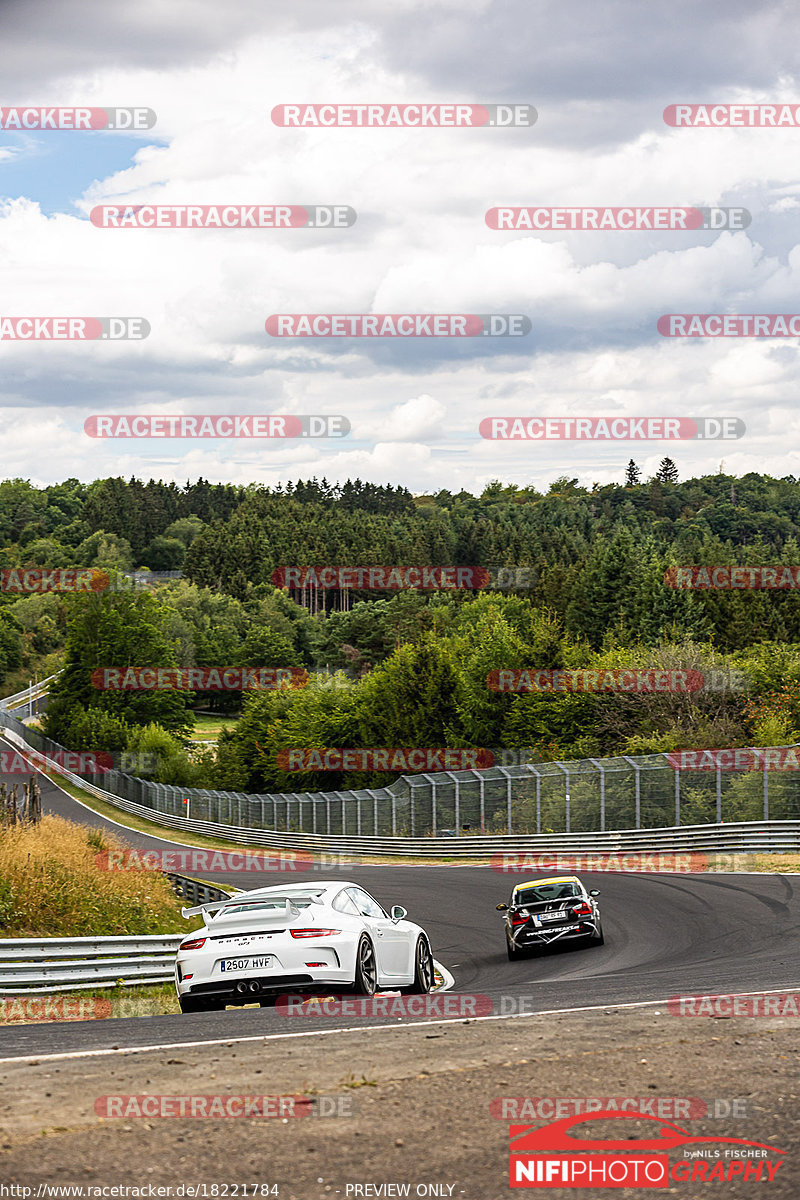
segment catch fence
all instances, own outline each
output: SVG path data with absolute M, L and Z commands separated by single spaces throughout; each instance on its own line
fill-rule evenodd
M 787 768 L 794 760 L 792 753 L 783 755 L 784 767 L 778 770 L 768 760 L 751 770 L 681 769 L 665 754 L 543 763 L 513 763 L 484 770 L 449 771 L 403 776 L 388 787 L 319 792 L 250 794 L 161 784 L 112 769 L 80 775 L 102 791 L 168 818 L 168 822 L 208 822 L 229 828 L 339 837 L 445 838 L 632 830 L 800 818 L 800 770 Z M 15 741 L 58 761 L 68 752 L 0 708 L 0 729 L 6 729 Z M 510 760 L 520 752 L 508 751 Z

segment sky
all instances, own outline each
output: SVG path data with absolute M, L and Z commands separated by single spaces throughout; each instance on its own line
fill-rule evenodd
M 683 478 L 716 471 L 800 476 L 797 337 L 663 337 L 656 326 L 663 314 L 800 314 L 800 128 L 671 127 L 662 116 L 668 104 L 796 104 L 800 118 L 800 10 L 789 3 L 564 3 L 536 0 L 397 0 L 391 7 L 362 1 L 178 0 L 98 7 L 93 0 L 0 0 L 1 107 L 152 109 L 156 123 L 136 131 L 0 128 L 0 477 L 24 477 L 41 486 L 73 476 L 85 481 L 110 476 L 270 484 L 314 476 L 404 485 L 416 493 L 483 489 L 493 479 L 543 489 L 565 474 L 586 486 L 622 481 L 630 457 L 648 478 L 668 454 Z M 455 128 L 281 127 L 271 117 L 277 104 L 531 104 L 538 117 L 532 126 Z M 744 230 L 492 230 L 484 215 L 495 206 L 745 208 L 752 218 Z M 272 337 L 264 327 L 271 314 L 524 314 L 531 332 L 519 337 Z M 342 228 L 102 228 L 89 219 L 93 207 L 155 205 L 347 205 L 358 214 Z M 91 438 L 84 430 L 90 416 L 344 415 L 351 432 L 328 438 Z M 742 436 L 729 440 L 490 440 L 479 435 L 481 420 L 501 418 L 737 418 Z M 20 317 L 142 317 L 151 331 L 141 340 L 32 340 L 9 335 Z

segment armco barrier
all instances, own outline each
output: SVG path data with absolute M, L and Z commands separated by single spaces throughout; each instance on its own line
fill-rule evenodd
M 160 935 L 0 939 L 0 996 L 44 994 L 97 987 L 109 987 L 119 983 L 143 985 L 167 982 L 173 978 L 176 951 L 185 934 Z M 168 874 L 172 887 L 193 906 L 227 898 L 232 892 L 186 876 Z
M 175 957 L 178 946 L 185 935 L 176 934 L 164 936 L 72 938 L 0 939 L 0 996 L 47 993 L 99 987 L 110 987 L 121 981 L 129 985 L 167 982 L 173 978 Z
M 690 771 L 675 769 L 666 753 L 611 759 L 529 764 L 508 768 L 405 776 L 387 788 L 315 793 L 261 795 L 179 788 L 112 771 L 90 777 L 73 774 L 53 764 L 61 775 L 110 805 L 167 827 L 224 837 L 235 843 L 269 848 L 296 847 L 341 855 L 395 854 L 439 858 L 485 857 L 493 853 L 561 849 L 566 852 L 665 851 L 793 851 L 800 848 L 800 770 Z M 63 749 L 0 708 L 0 729 L 8 742 L 24 751 L 34 749 L 44 756 L 64 754 Z M 716 820 L 686 822 L 687 808 L 696 815 L 715 812 Z
M 309 852 L 339 856 L 392 855 L 449 859 L 462 858 L 485 858 L 497 854 L 549 853 L 553 854 L 686 853 L 728 854 L 741 853 L 786 853 L 800 850 L 800 821 L 762 821 L 565 834 L 464 836 L 457 838 L 434 838 L 329 836 L 266 830 L 193 819 L 154 811 L 150 808 L 121 798 L 59 767 L 58 773 L 96 797 L 122 810 L 168 827 L 224 839 L 234 843 L 272 849 L 301 848 Z M 6 731 L 4 735 L 14 744 L 24 744 L 19 737 Z

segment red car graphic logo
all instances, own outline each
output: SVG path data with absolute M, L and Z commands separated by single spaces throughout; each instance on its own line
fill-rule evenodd
M 544 1151 L 584 1152 L 618 1150 L 641 1151 L 661 1151 L 689 1144 L 712 1143 L 725 1143 L 755 1147 L 781 1154 L 785 1152 L 772 1146 L 739 1138 L 716 1136 L 696 1136 L 675 1125 L 666 1124 L 657 1118 L 646 1117 L 634 1112 L 601 1111 L 590 1114 L 579 1114 L 539 1127 L 527 1125 L 509 1125 L 510 1151 L 515 1154 Z M 614 1140 L 594 1139 L 569 1136 L 567 1130 L 594 1120 L 650 1120 L 659 1126 L 658 1136 L 648 1139 L 636 1138 Z

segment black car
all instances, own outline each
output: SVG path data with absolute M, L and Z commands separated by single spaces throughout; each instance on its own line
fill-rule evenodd
M 497 910 L 505 913 L 505 930 L 508 958 L 514 960 L 524 956 L 526 952 L 564 940 L 578 939 L 587 944 L 600 945 L 604 942 L 599 906 L 594 898 L 600 894 L 597 890 L 588 891 L 576 876 L 561 876 L 523 882 L 514 886 L 509 904 L 497 904 Z

